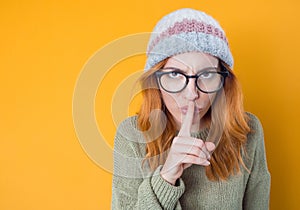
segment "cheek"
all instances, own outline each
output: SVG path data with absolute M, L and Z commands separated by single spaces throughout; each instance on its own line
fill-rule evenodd
M 171 111 L 177 109 L 178 109 L 180 103 L 179 102 L 179 98 L 177 94 L 171 94 L 164 92 L 162 92 L 162 96 L 164 103 L 170 112 Z
M 214 94 L 210 94 L 200 93 L 200 96 L 196 101 L 197 106 L 202 108 L 202 109 L 206 111 L 208 110 L 215 99 L 216 95 L 214 92 Z
M 215 93 L 208 95 L 208 100 L 209 106 L 211 106 L 215 99 L 217 94 Z
M 179 127 L 181 123 L 181 113 L 179 108 L 180 106 L 180 97 L 176 94 L 174 94 L 162 93 L 162 97 L 165 105 L 167 109 L 173 117 L 176 122 Z

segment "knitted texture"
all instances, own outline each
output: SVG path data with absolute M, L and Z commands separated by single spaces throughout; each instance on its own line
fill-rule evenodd
M 145 141 L 137 131 L 137 117 L 128 118 L 122 122 L 118 129 L 115 139 L 114 148 L 114 168 L 112 192 L 112 204 L 111 209 L 116 210 L 130 209 L 131 210 L 145 209 L 154 210 L 183 210 L 192 210 L 196 209 L 207 210 L 269 210 L 270 176 L 267 166 L 264 144 L 263 130 L 259 121 L 254 115 L 249 114 L 250 120 L 249 124 L 253 132 L 249 133 L 246 145 L 247 156 L 243 156 L 246 165 L 250 172 L 248 172 L 243 168 L 240 174 L 230 176 L 227 181 L 210 181 L 206 176 L 204 166 L 194 165 L 184 170 L 184 171 L 176 186 L 171 185 L 162 178 L 159 173 L 163 167 L 159 165 L 150 177 L 146 171 L 145 177 L 137 176 L 135 177 L 132 171 L 142 170 L 143 161 L 141 159 L 139 165 L 128 160 L 120 161 L 122 157 L 127 157 L 139 159 L 145 156 Z M 207 137 L 208 133 L 202 131 L 192 136 L 205 140 Z M 128 137 L 138 136 L 139 140 L 128 138 Z
M 181 53 L 192 52 L 202 52 L 207 53 L 220 59 L 232 68 L 233 66 L 233 58 L 229 48 L 228 41 L 224 31 L 215 19 L 203 12 L 188 8 L 177 10 L 163 17 L 157 24 L 151 34 L 147 49 L 147 59 L 145 68 L 145 72 L 161 61 L 167 58 Z

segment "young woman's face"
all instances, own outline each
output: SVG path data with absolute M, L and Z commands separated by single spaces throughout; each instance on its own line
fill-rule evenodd
M 177 124 L 178 128 L 180 128 L 185 115 L 187 110 L 188 105 L 191 100 L 195 105 L 193 121 L 192 131 L 196 132 L 204 126 L 202 118 L 206 113 L 209 109 L 217 93 L 212 93 L 208 94 L 204 93 L 197 89 L 195 81 L 195 78 L 190 78 L 188 84 L 182 91 L 176 93 L 172 93 L 165 91 L 161 86 L 160 88 L 162 95 L 163 100 L 167 108 L 174 118 Z M 218 67 L 218 59 L 210 55 L 204 53 L 194 52 L 179 54 L 168 59 L 167 63 L 165 64 L 163 72 L 173 71 L 165 68 L 175 68 L 180 70 L 183 74 L 188 75 L 195 75 L 201 73 L 205 69 L 212 67 Z M 171 77 L 172 78 L 178 77 L 178 74 L 174 73 Z M 177 85 L 169 87 L 176 89 L 179 86 Z M 207 77 L 204 74 L 203 77 Z

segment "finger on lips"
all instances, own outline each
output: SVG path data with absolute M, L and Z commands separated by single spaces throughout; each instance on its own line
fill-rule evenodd
M 211 163 L 208 161 L 211 157 L 209 151 L 212 151 L 215 147 L 213 143 L 205 143 L 201 140 L 196 138 L 191 137 L 191 130 L 193 121 L 194 113 L 194 109 L 195 105 L 194 102 L 190 101 L 188 105 L 188 109 L 182 123 L 181 128 L 178 134 L 176 141 L 181 144 L 183 150 L 187 155 L 186 159 L 190 159 L 191 163 L 187 161 L 187 163 L 201 164 L 204 165 L 208 165 Z M 209 148 L 206 147 L 208 146 Z
M 190 101 L 188 105 L 188 109 L 182 124 L 181 127 L 180 132 L 179 130 L 178 136 L 190 136 L 191 134 L 191 128 L 193 120 L 194 112 L 194 102 Z

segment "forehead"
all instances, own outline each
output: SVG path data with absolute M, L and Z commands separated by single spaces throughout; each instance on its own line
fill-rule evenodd
M 195 71 L 208 67 L 217 67 L 218 65 L 218 59 L 215 57 L 205 53 L 197 52 L 188 52 L 190 53 L 185 53 L 173 56 L 172 57 L 168 59 L 167 64 L 166 62 L 165 67 L 174 67 L 179 68 L 186 71 L 191 70 Z

